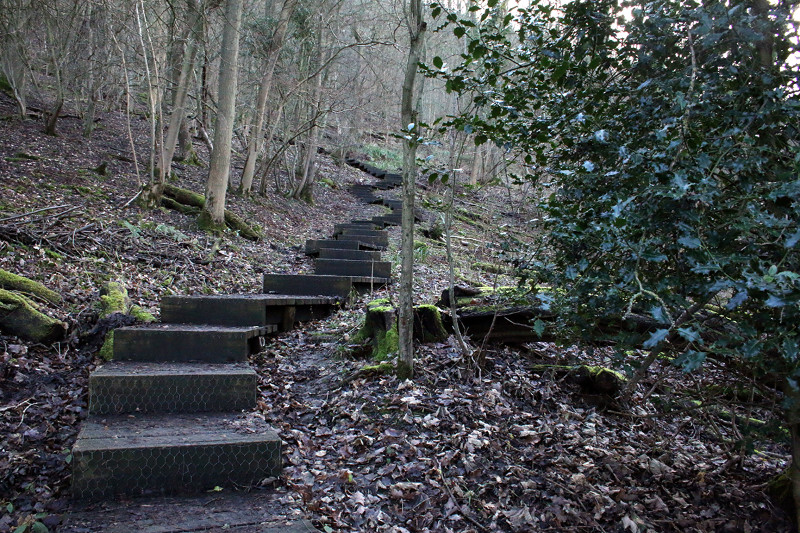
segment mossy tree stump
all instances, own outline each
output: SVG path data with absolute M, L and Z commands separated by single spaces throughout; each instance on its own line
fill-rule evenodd
M 398 326 L 396 310 L 388 298 L 372 300 L 367 305 L 364 324 L 353 340 L 357 343 L 369 343 L 372 347 L 371 359 L 382 362 L 398 351 Z M 448 338 L 448 334 L 443 325 L 440 310 L 433 305 L 422 305 L 414 308 L 414 339 L 419 342 L 440 342 Z
M 100 290 L 100 328 L 105 322 L 111 327 L 107 334 L 98 354 L 105 360 L 113 359 L 114 326 L 119 325 L 128 325 L 132 322 L 155 322 L 155 317 L 138 305 L 132 304 L 125 285 L 118 281 L 108 281 Z M 130 316 L 133 320 L 121 320 L 120 315 Z
M 537 364 L 530 368 L 532 372 L 543 374 L 550 374 L 557 378 L 565 377 L 580 386 L 582 391 L 587 394 L 600 395 L 615 398 L 622 389 L 627 380 L 624 375 L 611 369 L 599 366 L 579 365 L 563 365 Z

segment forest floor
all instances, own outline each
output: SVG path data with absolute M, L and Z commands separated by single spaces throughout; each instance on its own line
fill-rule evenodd
M 393 375 L 363 373 L 367 361 L 349 356 L 349 341 L 363 317 L 363 299 L 397 295 L 395 286 L 366 297 L 327 319 L 277 337 L 252 359 L 261 376 L 259 414 L 277 428 L 285 442 L 284 475 L 272 485 L 289 516 L 311 519 L 322 531 L 494 531 L 723 532 L 790 531 L 788 516 L 767 495 L 768 481 L 786 468 L 790 452 L 779 429 L 769 432 L 781 411 L 752 384 L 735 382 L 714 367 L 687 376 L 668 364 L 656 365 L 634 405 L 625 410 L 583 393 L 575 383 L 533 370 L 534 363 L 615 365 L 613 350 L 534 343 L 520 347 L 488 346 L 487 366 L 479 373 L 466 369 L 454 341 L 419 346 L 415 382 L 400 382 Z M 35 279 L 64 295 L 64 304 L 41 309 L 69 324 L 69 339 L 51 346 L 37 345 L 0 333 L 0 531 L 33 531 L 35 521 L 55 532 L 71 504 L 68 500 L 70 451 L 86 411 L 88 374 L 99 364 L 97 338 L 89 334 L 97 321 L 98 291 L 106 280 L 123 280 L 133 301 L 157 316 L 160 297 L 166 294 L 259 292 L 261 272 L 309 273 L 313 263 L 301 253 L 305 239 L 329 236 L 335 223 L 382 213 L 382 207 L 362 205 L 346 191 L 349 184 L 370 181 L 367 175 L 322 155 L 314 206 L 285 198 L 270 182 L 265 196 L 229 196 L 229 208 L 262 228 L 266 238 L 256 244 L 229 232 L 219 240 L 196 229 L 192 218 L 166 209 L 144 210 L 130 202 L 140 188 L 126 129 L 131 126 L 141 167 L 146 168 L 148 121 L 115 113 L 102 114 L 92 138 L 82 138 L 80 120 L 64 117 L 58 138 L 44 135 L 41 121 L 15 119 L 12 100 L 0 94 L 0 267 Z M 487 272 L 501 265 L 495 254 L 502 240 L 525 239 L 526 221 L 537 216 L 519 190 L 496 185 L 459 192 L 453 234 L 459 284 L 508 284 L 509 278 Z M 419 303 L 432 303 L 448 282 L 443 242 L 418 236 L 415 290 Z M 178 164 L 176 185 L 202 193 L 207 168 Z M 422 188 L 420 199 L 428 214 L 427 228 L 446 199 L 443 187 Z M 399 231 L 393 228 L 388 257 L 397 273 Z M 746 402 L 729 398 L 741 389 L 752 391 Z M 194 144 L 201 162 L 209 159 L 204 145 Z M 106 175 L 94 171 L 106 162 Z

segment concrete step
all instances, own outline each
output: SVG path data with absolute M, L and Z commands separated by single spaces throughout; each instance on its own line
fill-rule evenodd
M 318 257 L 322 259 L 342 259 L 351 260 L 374 261 L 381 261 L 381 252 L 376 251 L 358 250 L 321 249 Z
M 313 255 L 319 253 L 319 250 L 323 248 L 349 249 L 354 250 L 360 249 L 358 243 L 349 243 L 332 239 L 308 239 L 305 244 L 305 253 L 308 255 Z
M 279 476 L 281 469 L 281 441 L 277 433 L 253 415 L 196 414 L 189 415 L 172 414 L 97 418 L 93 417 L 86 421 L 78 436 L 72 455 L 72 496 L 79 499 L 104 499 L 116 495 L 134 496 L 202 493 L 219 487 L 226 490 L 256 486 L 264 479 Z
M 103 365 L 89 375 L 89 414 L 93 416 L 115 415 L 137 413 L 176 413 L 235 412 L 254 408 L 256 404 L 256 372 L 245 363 L 226 364 L 166 363 L 111 362 Z
M 291 329 L 294 323 L 313 319 L 324 318 L 340 302 L 340 298 L 333 297 L 290 295 L 247 294 L 243 295 L 173 295 L 163 297 L 161 303 L 161 319 L 165 322 L 192 324 L 208 324 L 232 326 L 277 324 L 280 332 Z
M 114 359 L 118 361 L 165 362 L 194 362 L 217 363 L 245 361 L 250 353 L 257 351 L 260 336 L 276 332 L 278 328 L 274 325 L 242 327 L 172 324 L 151 324 L 147 325 L 119 328 L 114 331 Z
M 383 261 L 366 261 L 354 260 L 332 259 L 315 259 L 315 270 L 318 274 L 323 275 L 365 276 L 387 278 L 391 277 L 391 263 Z

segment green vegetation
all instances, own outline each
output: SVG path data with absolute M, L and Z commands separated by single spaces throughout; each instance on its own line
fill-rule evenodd
M 783 383 L 773 400 L 783 404 L 786 423 L 792 429 L 794 457 L 800 457 L 800 278 L 800 140 L 800 101 L 797 90 L 798 64 L 789 59 L 798 48 L 793 41 L 792 4 L 658 1 L 634 4 L 630 17 L 620 17 L 618 2 L 577 0 L 554 10 L 550 2 L 534 0 L 502 17 L 495 1 L 462 20 L 443 5 L 433 5 L 434 17 L 465 44 L 463 60 L 443 69 L 444 59 L 434 56 L 428 75 L 442 79 L 448 90 L 471 97 L 476 109 L 450 120 L 448 125 L 471 134 L 476 146 L 491 141 L 525 163 L 524 171 L 514 179 L 547 186 L 542 218 L 530 231 L 535 241 L 527 248 L 509 240 L 503 251 L 517 261 L 521 282 L 559 287 L 561 291 L 534 293 L 543 308 L 554 311 L 560 332 L 578 342 L 599 321 L 629 316 L 633 308 L 642 309 L 662 327 L 640 332 L 620 331 L 612 340 L 622 359 L 631 347 L 650 351 L 644 361 L 626 360 L 635 370 L 622 395 L 629 400 L 651 364 L 668 353 L 686 373 L 699 369 L 711 357 L 760 379 L 766 375 Z M 800 518 L 800 470 L 794 470 L 796 512 Z
M 402 152 L 396 149 L 391 149 L 376 145 L 366 145 L 363 148 L 372 164 L 377 167 L 387 170 L 395 171 L 402 167 Z

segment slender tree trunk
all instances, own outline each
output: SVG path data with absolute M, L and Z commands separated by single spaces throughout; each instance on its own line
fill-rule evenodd
M 206 203 L 198 219 L 201 226 L 211 229 L 223 229 L 226 192 L 230 171 L 231 147 L 235 114 L 235 106 L 237 87 L 239 39 L 242 11 L 242 0 L 227 0 L 225 7 L 224 25 L 220 63 L 218 94 L 218 109 L 213 144 L 214 148 L 211 154 L 209 173 L 205 193 Z
M 397 373 L 401 379 L 411 379 L 414 374 L 413 315 L 413 296 L 414 208 L 416 173 L 416 151 L 418 144 L 419 128 L 415 106 L 414 92 L 419 60 L 423 49 L 426 26 L 424 21 L 421 0 L 408 0 L 408 26 L 410 37 L 410 44 L 402 91 L 401 114 L 402 130 L 404 134 L 403 149 L 403 169 L 401 243 L 401 260 L 402 264 L 399 294 L 399 312 L 398 321 L 399 343 L 399 357 Z
M 173 106 L 162 153 L 161 165 L 164 169 L 165 175 L 169 175 L 171 171 L 171 164 L 174 157 L 181 126 L 185 122 L 187 96 L 198 47 L 198 41 L 202 32 L 203 16 L 201 1 L 196 0 L 187 0 L 189 15 L 190 30 L 183 56 L 175 90 Z
M 279 21 L 267 51 L 264 70 L 258 95 L 255 113 L 255 123 L 248 142 L 248 152 L 239 189 L 242 194 L 249 194 L 251 190 L 255 171 L 256 163 L 261 147 L 266 107 L 271 87 L 275 69 L 287 31 L 289 21 L 295 9 L 298 0 L 285 0 L 279 16 Z

